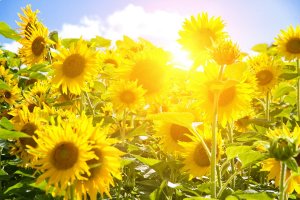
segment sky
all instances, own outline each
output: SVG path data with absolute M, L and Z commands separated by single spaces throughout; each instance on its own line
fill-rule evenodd
M 229 34 L 234 42 L 240 46 L 241 50 L 247 52 L 251 51 L 251 47 L 259 43 L 266 43 L 271 44 L 279 33 L 281 29 L 285 29 L 290 25 L 300 25 L 300 0 L 109 0 L 0 0 L 0 21 L 4 21 L 16 30 L 17 26 L 16 21 L 20 21 L 17 14 L 21 12 L 21 8 L 31 3 L 33 10 L 39 9 L 38 18 L 47 26 L 50 31 L 56 30 L 61 38 L 69 38 L 82 36 L 87 39 L 94 37 L 97 35 L 116 41 L 126 35 L 134 39 L 141 37 L 152 42 L 156 45 L 171 51 L 178 55 L 180 51 L 180 45 L 176 42 L 179 37 L 178 32 L 181 28 L 185 19 L 203 12 L 207 12 L 210 17 L 214 16 L 219 17 L 224 21 L 226 25 L 225 29 Z M 0 45 L 9 50 L 16 51 L 18 47 L 17 43 L 0 36 Z

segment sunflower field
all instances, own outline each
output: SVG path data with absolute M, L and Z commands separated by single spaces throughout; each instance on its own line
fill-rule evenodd
M 225 23 L 222 18 L 203 13 L 186 18 L 178 34 L 178 43 L 188 53 L 194 64 L 188 69 L 175 68 L 170 53 L 143 38 L 135 40 L 127 36 L 115 42 L 100 36 L 88 40 L 81 38 L 61 38 L 57 31 L 49 31 L 38 17 L 39 10 L 33 10 L 29 4 L 20 10 L 17 31 L 4 22 L 0 22 L 0 35 L 18 42 L 21 46 L 16 54 L 0 47 L 0 199 L 7 200 L 79 200 L 120 199 L 145 200 L 202 200 L 206 199 L 239 200 L 300 199 L 300 124 L 300 26 L 279 30 L 273 44 L 253 44 L 252 53 L 243 53 L 225 30 Z

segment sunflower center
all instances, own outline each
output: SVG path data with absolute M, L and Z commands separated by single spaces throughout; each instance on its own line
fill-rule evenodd
M 187 134 L 191 134 L 191 133 L 187 128 L 176 124 L 172 124 L 170 128 L 170 132 L 172 139 L 176 141 L 176 142 L 181 141 L 188 142 L 193 141 L 187 136 L 185 135 Z
M 289 40 L 286 45 L 286 50 L 290 53 L 296 54 L 300 53 L 300 38 L 293 38 Z
M 208 157 L 206 152 L 201 143 L 199 143 L 195 149 L 194 154 L 194 160 L 197 165 L 201 167 L 205 167 L 210 166 L 210 162 L 209 157 Z M 209 148 L 210 146 L 210 144 L 207 144 Z M 205 143 L 211 143 L 209 142 L 205 141 L 207 142 Z
M 241 128 L 245 128 L 249 125 L 250 121 L 249 123 L 250 117 L 251 116 L 245 116 L 245 117 L 238 119 L 235 123 L 237 127 Z
M 35 124 L 31 123 L 27 123 L 22 127 L 21 132 L 23 132 L 29 135 L 29 136 L 33 136 L 36 130 L 37 130 L 37 126 Z M 31 146 L 35 148 L 37 145 L 37 144 L 33 138 L 31 137 L 27 138 L 20 138 L 19 140 L 21 144 L 24 148 L 26 148 L 26 144 L 27 145 Z
M 72 168 L 77 161 L 78 159 L 79 152 L 77 147 L 71 142 L 63 142 L 55 146 L 53 153 L 51 161 L 52 163 L 57 169 L 62 170 L 66 170 Z
M 114 66 L 115 68 L 118 67 L 118 62 L 117 64 L 116 60 L 109 58 L 107 59 L 105 59 L 103 63 L 106 64 L 110 64 Z
M 236 94 L 236 89 L 233 85 L 232 87 L 227 88 L 223 90 L 220 94 L 218 104 L 219 107 L 224 107 L 231 103 L 234 99 Z M 214 99 L 214 95 L 213 92 L 209 92 L 209 99 L 212 103 Z
M 126 91 L 122 91 L 120 95 L 120 99 L 123 103 L 127 104 L 131 104 L 135 102 L 136 98 L 135 94 L 131 91 L 129 90 L 124 90 Z
M 273 79 L 273 74 L 268 70 L 261 70 L 263 71 L 259 71 L 256 75 L 257 81 L 258 79 L 258 84 L 262 86 L 269 84 Z
M 11 92 L 7 91 L 4 92 L 4 96 L 6 99 L 10 99 L 12 95 L 11 96 Z
M 32 103 L 33 104 L 30 104 L 27 106 L 30 113 L 31 113 L 35 110 L 33 109 L 38 105 L 36 105 Z
M 146 94 L 154 94 L 159 92 L 160 91 L 164 81 L 165 73 L 164 69 L 162 68 L 165 66 L 161 66 L 157 61 L 150 59 L 146 59 L 144 60 L 138 61 L 134 66 L 130 75 L 130 80 L 134 80 L 133 81 L 137 80 L 138 84 L 142 85 L 143 88 L 147 90 Z
M 34 55 L 36 56 L 40 56 L 43 52 L 45 48 L 45 41 L 43 37 L 41 36 L 40 36 L 36 38 L 35 39 L 32 43 L 32 44 L 31 48 Z
M 86 63 L 84 57 L 79 54 L 73 54 L 69 56 L 68 56 L 63 63 L 62 70 L 63 70 L 63 74 L 69 78 L 74 78 L 82 74 L 84 70 L 85 66 L 86 68 Z

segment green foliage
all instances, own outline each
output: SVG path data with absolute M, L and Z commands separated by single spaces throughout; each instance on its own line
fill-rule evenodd
M 20 38 L 20 37 L 16 31 L 12 29 L 11 28 L 8 24 L 4 22 L 0 22 L 0 34 L 5 37 L 9 39 L 15 40 L 19 40 Z

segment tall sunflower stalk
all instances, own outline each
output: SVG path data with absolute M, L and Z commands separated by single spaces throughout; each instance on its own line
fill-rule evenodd
M 279 193 L 280 197 L 279 195 L 279 200 L 284 200 L 286 199 L 285 188 L 286 172 L 287 167 L 285 163 L 282 161 L 280 161 L 281 170 L 280 171 L 280 178 Z
M 297 82 L 297 110 L 298 122 L 300 119 L 300 77 L 299 79 L 300 72 L 299 59 L 296 60 L 297 74 L 298 75 Z
M 216 160 L 217 152 L 217 142 L 218 122 L 218 104 L 220 93 L 220 92 L 218 89 L 214 94 L 213 112 L 212 131 L 212 136 L 211 163 L 211 180 L 212 184 L 211 189 L 211 194 L 212 198 L 216 198 L 217 178 L 217 158 Z M 222 79 L 223 72 L 225 67 L 224 65 L 221 65 L 219 72 L 218 79 L 218 81 L 221 81 Z

